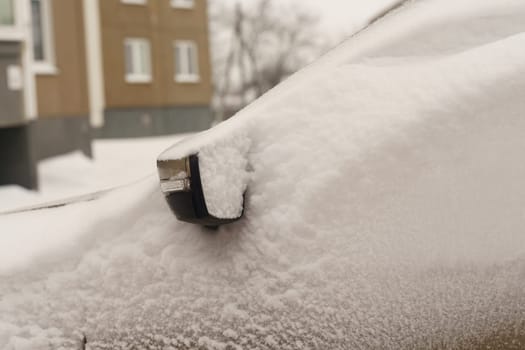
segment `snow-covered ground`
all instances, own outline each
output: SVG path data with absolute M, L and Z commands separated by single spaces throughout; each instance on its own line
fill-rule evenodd
M 188 135 L 180 135 L 135 139 L 97 140 L 93 142 L 93 159 L 88 158 L 80 152 L 76 152 L 48 159 L 40 162 L 38 166 L 39 176 L 39 191 L 30 191 L 18 186 L 0 186 L 0 212 L 2 212 L 85 194 L 115 187 L 123 186 L 144 178 L 156 172 L 155 160 L 161 151 Z
M 177 222 L 166 206 L 154 175 L 110 192 L 95 200 L 58 208 L 0 216 L 0 349 L 70 348 L 85 335 L 92 349 L 173 349 L 196 348 L 223 349 L 455 349 L 460 348 L 525 349 L 525 164 L 522 160 L 525 147 L 525 3 L 521 0 L 413 0 L 289 79 L 227 122 L 183 142 L 167 153 L 178 156 L 206 149 L 209 167 L 228 163 L 220 149 L 236 148 L 249 165 L 237 173 L 248 176 L 244 219 L 212 232 L 198 226 Z M 213 178 L 207 193 L 219 196 L 229 180 Z

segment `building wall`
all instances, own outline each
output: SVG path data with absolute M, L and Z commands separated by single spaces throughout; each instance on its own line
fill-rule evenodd
M 57 70 L 57 74 L 37 74 L 36 79 L 38 117 L 43 119 L 61 117 L 68 118 L 89 115 L 86 69 L 83 11 L 83 0 L 51 0 L 51 11 L 52 15 L 55 59 Z
M 16 184 L 30 188 L 37 188 L 37 183 L 36 162 L 33 145 L 31 142 L 31 130 L 23 116 L 23 107 L 22 90 L 10 90 L 8 84 L 7 70 L 9 66 L 20 66 L 21 49 L 23 44 L 17 41 L 8 41 L 0 40 L 0 165 L 0 185 L 11 184 Z
M 35 148 L 32 142 L 32 128 L 28 125 L 20 125 L 0 128 L 0 185 L 11 184 L 15 184 L 29 188 L 35 189 L 38 185 L 36 162 L 36 158 L 34 152 Z
M 102 34 L 102 42 L 106 105 L 107 109 L 182 106 L 209 106 L 212 92 L 209 53 L 206 0 L 196 0 L 194 9 L 176 9 L 171 7 L 169 0 L 148 0 L 145 5 L 124 4 L 119 0 L 104 0 L 100 2 Z M 124 42 L 125 37 L 142 37 L 150 40 L 152 65 L 152 83 L 126 83 L 125 77 Z M 194 40 L 197 44 L 199 61 L 200 81 L 196 83 L 177 83 L 174 79 L 175 69 L 174 64 L 173 41 L 179 39 Z
M 0 41 L 0 114 L 0 128 L 7 126 L 20 125 L 24 123 L 22 103 L 23 103 L 21 90 L 10 90 L 8 84 L 8 66 L 20 66 L 21 48 L 21 43 L 14 41 Z
M 106 110 L 104 127 L 94 130 L 94 133 L 97 138 L 126 138 L 146 136 L 156 136 L 172 134 L 193 132 L 209 128 L 212 122 L 212 117 L 208 107 L 204 106 L 184 106 L 178 107 L 117 108 Z
M 38 160 L 76 150 L 80 150 L 91 156 L 91 140 L 92 136 L 89 124 L 89 99 L 87 87 L 87 79 L 83 6 L 83 0 L 50 0 L 51 6 L 50 10 L 52 23 L 51 31 L 56 72 L 52 73 L 37 73 L 35 78 L 37 97 L 37 113 L 38 117 L 31 126 L 32 144 L 34 148 L 34 159 Z

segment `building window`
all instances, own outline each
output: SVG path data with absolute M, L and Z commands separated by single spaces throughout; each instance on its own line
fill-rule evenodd
M 179 8 L 190 9 L 194 7 L 194 0 L 171 0 L 171 6 L 175 8 Z
M 48 72 L 51 73 L 55 71 L 54 62 L 52 27 L 52 20 L 49 0 L 31 0 L 32 18 L 33 50 L 36 72 L 44 73 Z
M 14 4 L 13 0 L 0 0 L 0 26 L 14 26 L 15 22 L 14 11 Z
M 143 5 L 147 3 L 147 0 L 121 0 L 122 3 L 127 4 L 132 4 Z
M 180 40 L 182 41 L 175 41 L 174 49 L 175 51 L 174 55 L 175 63 L 175 80 L 178 82 L 197 82 L 199 79 L 199 75 L 198 58 L 197 47 L 194 41 Z
M 125 77 L 127 82 L 132 83 L 146 83 L 152 81 L 151 70 L 151 59 L 150 44 L 149 40 L 142 38 L 128 38 L 124 40 L 125 56 L 125 65 L 126 73 Z

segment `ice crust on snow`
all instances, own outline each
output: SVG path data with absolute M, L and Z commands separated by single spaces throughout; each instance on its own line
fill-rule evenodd
M 0 349 L 73 348 L 84 333 L 92 349 L 164 348 L 253 349 L 294 349 L 477 348 L 504 344 L 503 348 L 523 349 L 523 323 L 525 319 L 525 234 L 525 164 L 522 160 L 525 147 L 525 3 L 519 1 L 430 0 L 413 2 L 354 37 L 223 124 L 171 148 L 167 157 L 181 157 L 201 151 L 209 173 L 204 175 L 211 192 L 227 180 L 215 178 L 220 167 L 249 170 L 234 188 L 247 187 L 244 219 L 215 232 L 176 221 L 166 207 L 154 176 L 137 184 L 114 191 L 97 200 L 56 209 L 0 217 Z M 220 153 L 233 157 L 221 164 Z

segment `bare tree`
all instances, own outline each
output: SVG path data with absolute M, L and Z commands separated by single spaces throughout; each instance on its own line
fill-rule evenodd
M 317 33 L 318 17 L 303 9 L 276 4 L 274 0 L 257 0 L 250 3 L 250 7 L 238 2 L 233 6 L 219 4 L 219 0 L 210 0 L 211 9 L 210 13 L 215 92 L 214 104 L 219 121 L 228 117 L 262 94 L 317 57 L 328 47 Z

